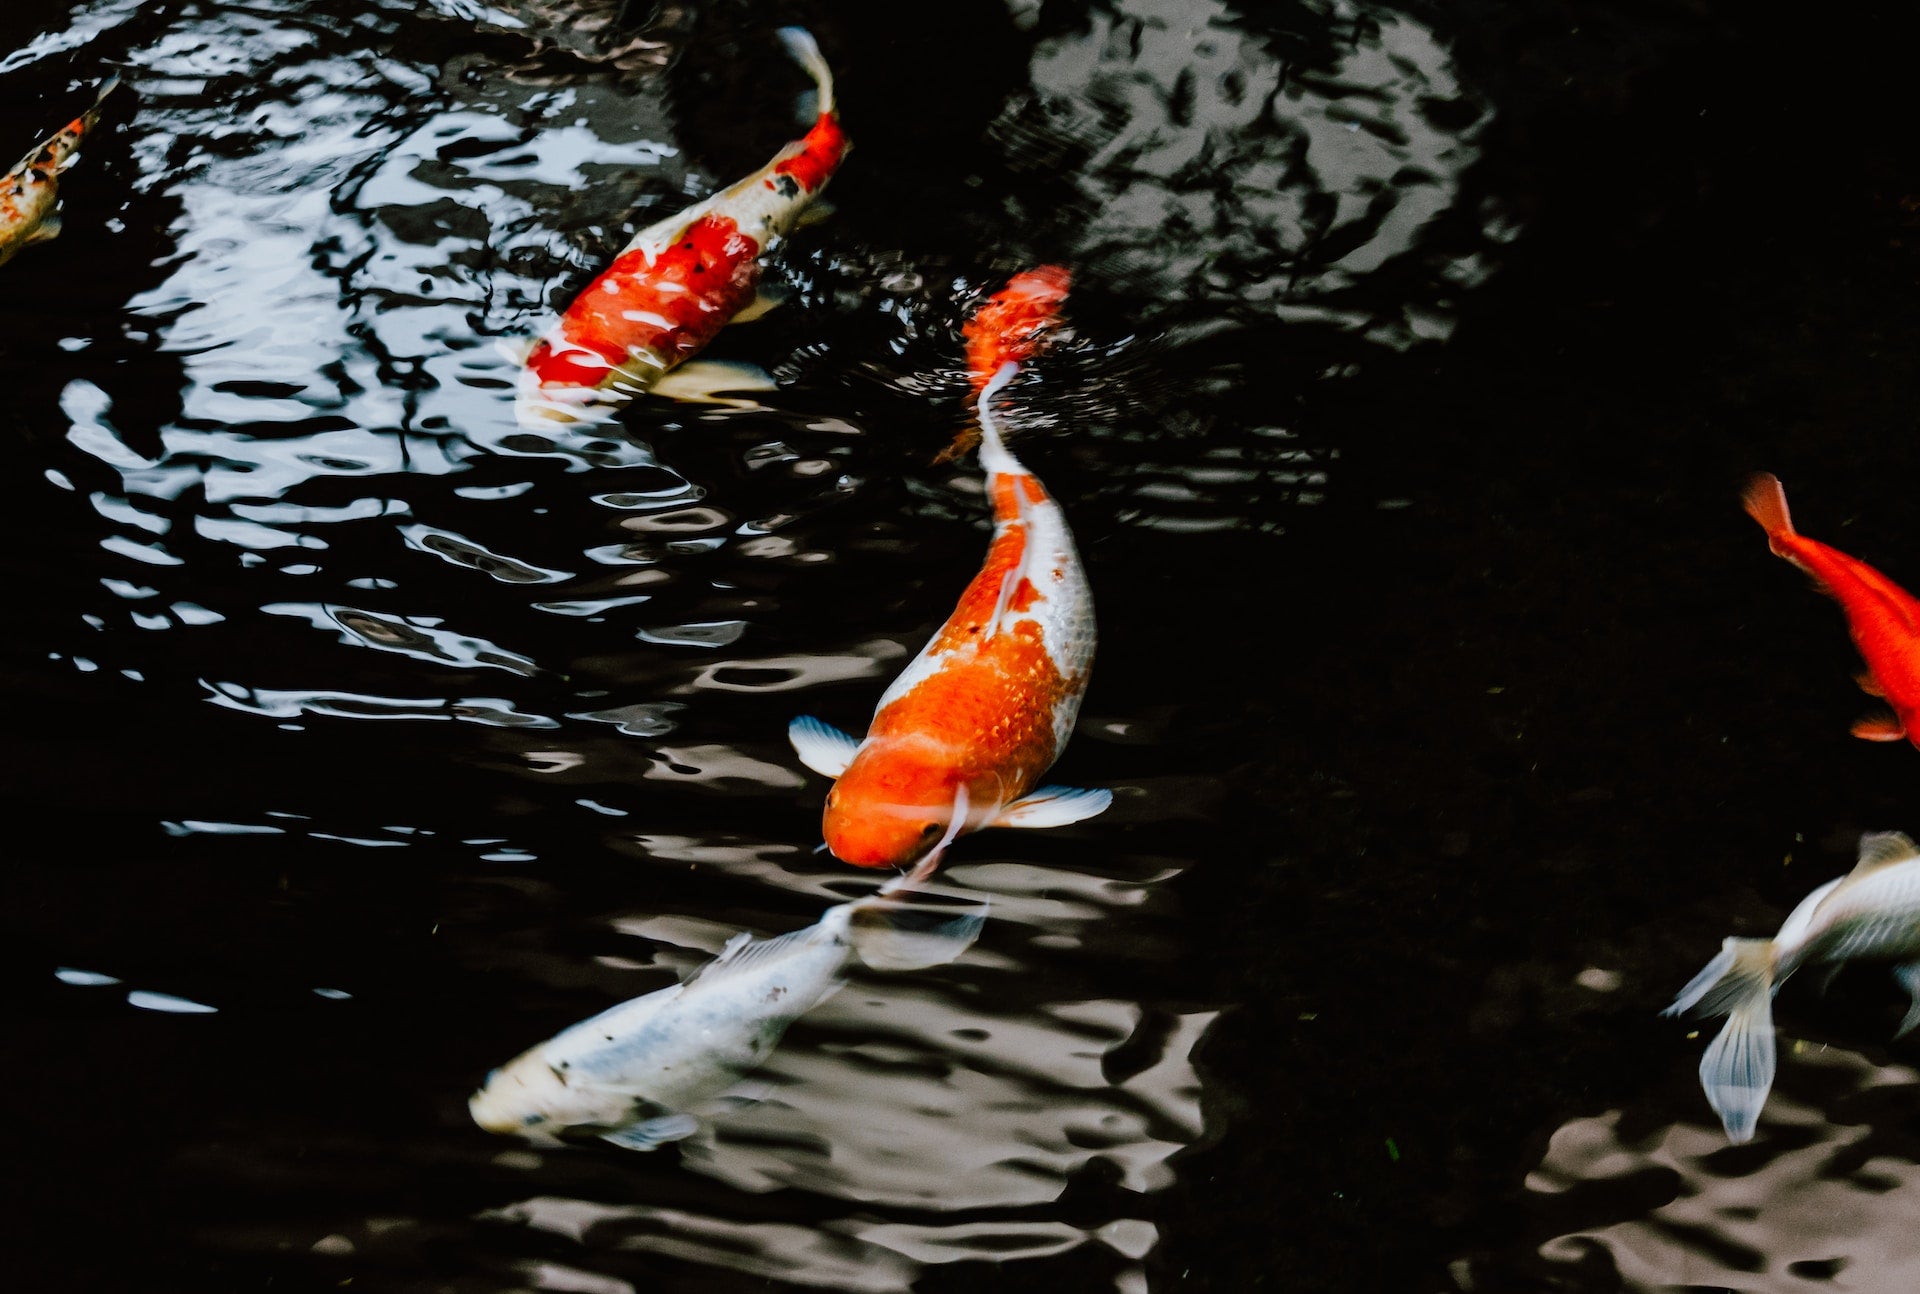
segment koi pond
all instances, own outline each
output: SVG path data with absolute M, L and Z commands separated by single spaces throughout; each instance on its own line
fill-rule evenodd
M 509 0 L 90 0 L 9 7 L 0 19 L 0 153 L 25 154 L 122 77 L 60 186 L 65 230 L 0 266 L 16 305 L 0 319 L 5 406 L 5 956 L 13 1143 L 5 1269 L 18 1289 L 517 1291 L 1896 1291 L 1920 1287 L 1920 1037 L 1894 1038 L 1908 1000 L 1882 966 L 1794 978 L 1776 1001 L 1780 1070 L 1753 1141 L 1730 1145 L 1695 1072 L 1717 1022 L 1659 1016 L 1728 935 L 1768 937 L 1814 887 L 1849 871 L 1862 832 L 1920 832 L 1920 753 L 1847 734 L 1864 708 L 1844 622 L 1740 512 L 1743 479 L 1777 472 L 1806 532 L 1920 588 L 1909 490 L 1920 461 L 1920 167 L 1909 87 L 1920 12 L 1868 5 L 1813 22 L 1738 3 L 967 0 L 939 5 Z M 1016 274 L 1046 264 L 1072 270 L 1060 332 L 1008 389 L 1002 429 L 1070 525 L 1096 609 L 1099 655 L 1050 781 L 1114 796 L 1081 822 L 953 835 L 928 891 L 973 915 L 940 956 L 835 969 L 760 1065 L 652 1148 L 482 1129 L 467 1102 L 497 1067 L 599 1011 L 676 985 L 730 946 L 810 928 L 886 880 L 821 849 L 825 778 L 787 742 L 802 714 L 856 736 L 983 566 L 991 520 L 977 457 L 943 452 L 974 421 L 965 323 Z M 817 38 L 851 147 L 818 206 L 766 257 L 764 315 L 723 328 L 701 356 L 769 379 L 718 403 L 645 395 L 601 423 L 517 418 L 518 358 L 636 233 L 767 165 L 822 105 L 775 29 L 796 24 Z

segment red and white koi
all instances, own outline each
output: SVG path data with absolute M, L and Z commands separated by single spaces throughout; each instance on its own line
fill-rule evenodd
M 723 326 L 755 305 L 763 255 L 792 229 L 832 176 L 850 147 L 837 115 L 831 72 L 812 37 L 800 28 L 786 28 L 779 35 L 817 86 L 818 117 L 806 135 L 782 149 L 765 167 L 698 204 L 640 231 L 607 269 L 573 301 L 559 319 L 524 355 L 519 382 L 517 412 L 522 425 L 603 420 L 707 345 Z
M 0 264 L 4 264 L 25 246 L 57 237 L 61 230 L 57 189 L 59 176 L 75 161 L 82 141 L 97 123 L 102 101 L 120 82 L 116 75 L 101 86 L 91 107 L 36 147 L 0 180 Z
M 1080 821 L 1107 808 L 1111 792 L 1050 786 L 1032 789 L 1068 741 L 1088 681 L 1096 636 L 1091 594 L 1064 515 L 1042 484 L 1005 448 L 991 405 L 1018 368 L 1009 362 L 984 386 L 978 404 L 982 460 L 996 525 L 987 558 L 947 621 L 883 695 L 863 741 L 807 716 L 793 721 L 789 737 L 804 765 L 837 781 L 826 801 L 822 830 L 828 847 L 839 859 L 865 868 L 916 865 L 914 877 L 928 874 L 955 835 L 988 826 L 1050 827 Z
M 1742 497 L 1747 512 L 1766 530 L 1772 551 L 1809 573 L 1843 608 L 1853 640 L 1868 668 L 1857 679 L 1864 692 L 1885 699 L 1890 710 L 1859 719 L 1851 729 L 1855 736 L 1874 741 L 1908 740 L 1920 746 L 1920 618 L 1920 601 L 1868 564 L 1819 542 L 1801 536 L 1793 527 L 1780 481 L 1768 472 L 1752 476 Z

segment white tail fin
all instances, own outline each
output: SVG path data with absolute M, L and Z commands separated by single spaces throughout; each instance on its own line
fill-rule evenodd
M 1750 1141 L 1774 1079 L 1777 1059 L 1771 1013 L 1774 978 L 1773 940 L 1728 938 L 1719 954 L 1685 987 L 1665 1013 L 1728 1014 L 1728 1022 L 1703 1055 L 1699 1070 L 1703 1090 L 1733 1143 Z
M 1004 472 L 1024 474 L 1025 469 L 1006 447 L 991 407 L 994 400 L 1019 372 L 1019 364 L 1009 361 L 1001 366 L 981 390 L 977 403 L 977 419 L 982 435 L 980 458 L 983 469 L 994 473 Z
M 820 115 L 833 115 L 836 110 L 832 73 L 811 34 L 803 28 L 795 26 L 780 29 L 777 34 L 793 57 L 815 82 L 818 96 L 818 111 Z
M 904 894 L 896 898 L 877 897 L 851 905 L 850 936 L 859 959 L 874 969 L 892 971 L 922 969 L 955 961 L 977 940 L 989 910 L 984 903 L 956 913 L 952 901 L 940 900 L 930 904 L 914 904 L 900 901 L 912 896 Z

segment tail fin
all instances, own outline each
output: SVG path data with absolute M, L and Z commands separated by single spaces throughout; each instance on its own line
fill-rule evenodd
M 1720 1118 L 1730 1140 L 1737 1144 L 1750 1141 L 1775 1076 L 1776 1052 L 1771 1013 L 1774 978 L 1773 940 L 1728 938 L 1719 954 L 1684 987 L 1664 1013 L 1670 1016 L 1688 1012 L 1704 1015 L 1729 1014 L 1728 1022 L 1704 1054 L 1698 1071 L 1708 1102 Z
M 870 898 L 850 905 L 850 938 L 860 959 L 873 969 L 893 971 L 922 969 L 955 961 L 977 940 L 989 911 L 985 902 L 958 912 L 952 900 L 925 898 L 913 903 L 914 895 L 903 893 Z
M 1010 361 L 1002 365 L 981 390 L 977 404 L 977 419 L 982 435 L 980 454 L 982 467 L 990 473 L 1006 472 L 1024 475 L 1025 469 L 1006 447 L 992 408 L 993 401 L 1019 372 L 1019 364 Z
M 815 82 L 818 96 L 817 112 L 822 116 L 836 115 L 836 108 L 832 73 L 811 34 L 804 28 L 792 26 L 779 29 L 777 34 L 792 56 Z
M 1750 477 L 1744 487 L 1742 497 L 1745 511 L 1768 533 L 1774 553 L 1783 555 L 1780 539 L 1795 536 L 1782 484 L 1772 473 L 1760 472 Z

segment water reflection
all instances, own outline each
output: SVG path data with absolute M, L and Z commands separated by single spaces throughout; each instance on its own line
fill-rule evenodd
M 1767 1135 L 1749 1147 L 1730 1148 L 1713 1122 L 1653 1126 L 1616 1110 L 1571 1122 L 1556 1131 L 1544 1160 L 1526 1181 L 1544 1212 L 1570 1228 L 1540 1247 L 1557 1287 L 1582 1289 L 1661 1288 L 1791 1289 L 1826 1282 L 1842 1289 L 1888 1291 L 1912 1288 L 1920 1278 L 1920 1245 L 1912 1240 L 1911 1212 L 1920 1184 L 1920 1156 L 1900 1128 L 1920 1093 L 1920 1074 L 1903 1065 L 1879 1065 L 1842 1048 L 1802 1042 L 1792 1045 L 1782 1087 L 1769 1105 Z
M 1412 16 L 1341 3 L 1255 15 L 1222 0 L 1127 0 L 1085 15 L 1081 29 L 1047 37 L 1034 53 L 1031 94 L 1017 99 L 995 129 L 1016 162 L 1035 172 L 1065 168 L 1076 191 L 1075 257 L 1141 300 L 1192 314 L 1196 306 L 1363 329 L 1375 340 L 1401 345 L 1449 332 L 1454 294 L 1481 281 L 1489 267 L 1473 253 L 1442 260 L 1416 298 L 1390 302 L 1354 290 L 1397 260 L 1416 260 L 1426 225 L 1453 212 L 1487 112 L 1461 83 L 1445 45 Z

